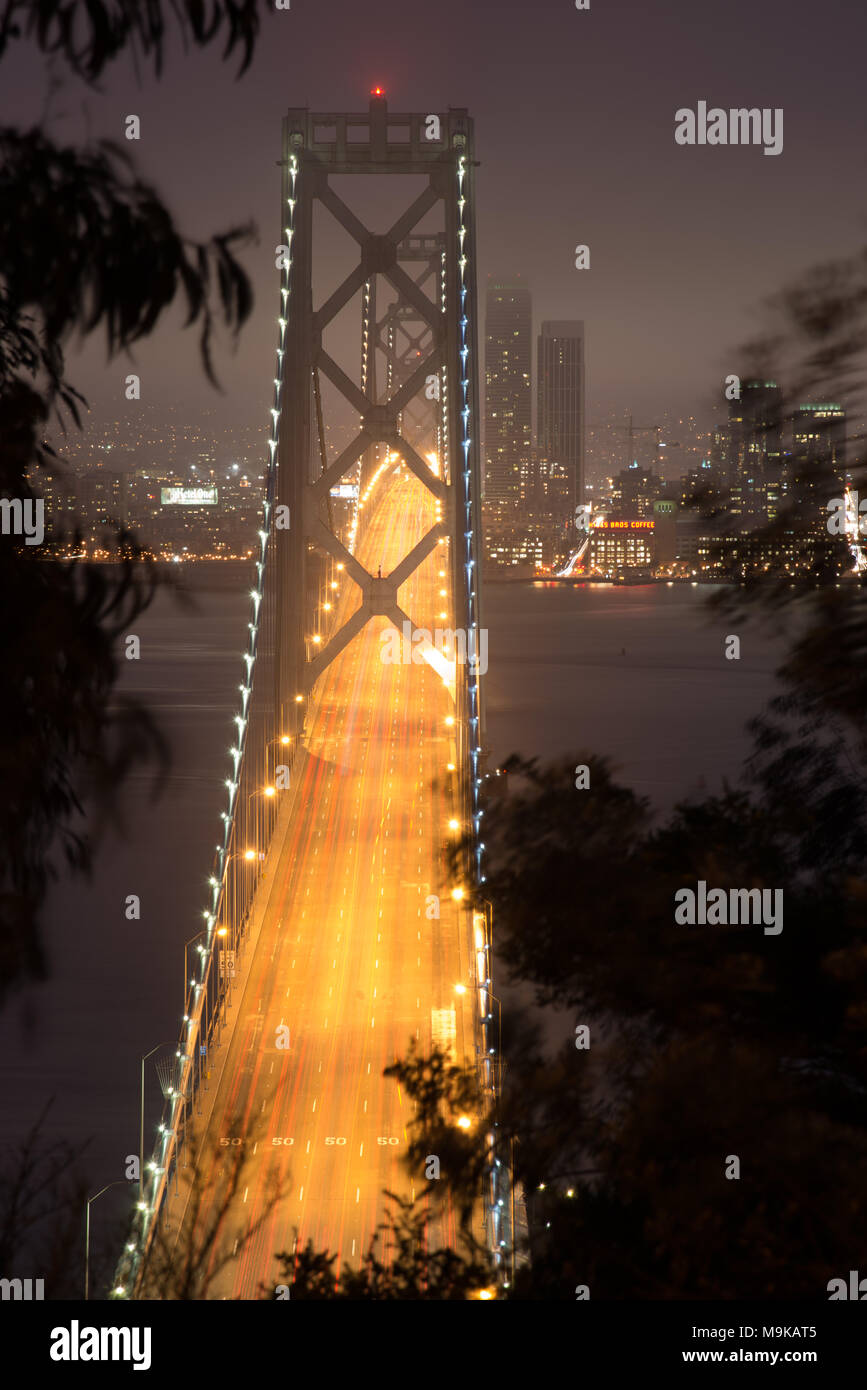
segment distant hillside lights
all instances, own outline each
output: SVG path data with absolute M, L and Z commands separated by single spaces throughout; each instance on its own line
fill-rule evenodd
M 680 145 L 764 145 L 764 155 L 779 155 L 783 149 L 783 108 L 734 108 L 727 110 L 720 108 L 709 108 L 706 101 L 697 102 L 697 113 L 690 108 L 679 108 L 675 114 L 675 141 Z

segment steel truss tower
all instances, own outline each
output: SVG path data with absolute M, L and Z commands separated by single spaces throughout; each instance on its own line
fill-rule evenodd
M 277 421 L 275 515 L 290 518 L 289 529 L 277 533 L 279 655 L 276 676 L 279 727 L 298 729 L 313 683 L 373 615 L 382 615 L 399 627 L 413 616 L 399 608 L 398 590 L 443 537 L 448 536 L 456 627 L 466 627 L 467 649 L 479 651 L 481 542 L 477 324 L 475 263 L 473 125 L 465 109 L 451 109 L 445 114 L 389 113 L 384 96 L 372 95 L 367 113 L 340 114 L 290 109 L 283 123 L 283 302 L 274 416 Z M 331 489 L 350 471 L 363 488 L 385 450 L 395 451 L 440 504 L 442 517 L 387 576 L 371 576 L 330 524 Z M 468 661 L 455 677 L 463 808 L 478 843 L 484 710 L 479 670 Z M 315 548 L 331 557 L 360 588 L 360 608 L 314 652 L 310 652 L 308 597 Z M 413 175 L 426 181 L 385 233 L 370 231 L 335 189 L 334 177 Z M 318 308 L 313 305 L 314 258 L 317 252 L 314 207 L 318 201 L 358 245 L 358 264 Z M 338 314 L 361 293 L 361 380 L 354 382 L 323 346 L 323 336 Z M 321 378 L 326 379 L 358 418 L 358 434 L 334 461 L 328 462 L 322 405 Z M 377 285 L 384 280 L 390 288 L 390 302 L 377 319 Z M 432 470 L 422 451 L 437 448 L 438 471 Z M 469 875 L 477 879 L 481 852 L 477 847 Z M 416 230 L 423 219 L 440 223 L 436 231 Z M 377 373 L 376 354 L 385 359 L 385 370 Z M 404 267 L 412 262 L 422 267 L 412 275 Z

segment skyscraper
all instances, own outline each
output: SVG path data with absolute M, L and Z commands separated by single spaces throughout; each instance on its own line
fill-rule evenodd
M 846 412 L 838 403 L 806 403 L 798 406 L 793 413 L 792 430 L 792 456 L 789 468 L 788 487 L 791 493 L 791 505 L 800 516 L 809 518 L 821 535 L 825 531 L 827 502 L 843 490 L 846 471 Z
M 783 404 L 781 387 L 774 381 L 747 380 L 742 383 L 740 399 L 729 402 L 727 465 L 731 490 L 732 510 L 740 519 L 740 526 L 746 530 L 775 518 L 783 485 Z
M 584 387 L 585 369 L 583 321 L 543 321 L 538 339 L 537 376 L 538 407 L 537 424 L 540 455 L 566 469 L 567 495 L 564 500 L 566 513 L 571 516 L 577 502 L 583 500 L 584 484 Z
M 530 290 L 520 277 L 490 278 L 487 288 L 485 339 L 486 408 L 485 461 L 485 499 L 490 502 L 516 500 L 526 496 L 529 484 L 531 440 L 531 363 L 532 307 Z

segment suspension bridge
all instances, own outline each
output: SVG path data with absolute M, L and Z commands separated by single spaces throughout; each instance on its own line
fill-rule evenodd
M 360 114 L 289 111 L 283 123 L 277 346 L 264 492 L 248 632 L 226 772 L 226 802 L 199 931 L 185 945 L 185 998 L 178 1042 L 158 1059 L 164 1109 L 155 1135 L 142 1125 L 143 1166 L 132 1232 L 117 1270 L 115 1297 L 137 1297 L 157 1238 L 182 1245 L 189 1222 L 207 1226 L 224 1194 L 229 1150 L 244 1149 L 244 1181 L 233 1194 L 225 1225 L 252 1233 L 231 1261 L 211 1268 L 208 1298 L 256 1298 L 277 1279 L 276 1254 L 311 1242 L 338 1255 L 337 1268 L 358 1263 L 385 1212 L 384 1188 L 416 1197 L 426 1180 L 404 1171 L 409 1101 L 382 1073 L 415 1039 L 423 1052 L 435 1042 L 475 1069 L 490 1094 L 499 1050 L 490 990 L 490 918 L 468 905 L 481 880 L 484 705 L 478 642 L 482 629 L 479 426 L 473 124 L 466 110 L 392 114 L 378 88 Z M 501 1260 L 511 1241 L 508 1208 L 493 1157 L 479 1209 L 489 1245 Z M 454 1243 L 455 1219 L 447 1203 L 431 1204 L 432 1244 Z M 350 264 L 336 284 L 328 249 L 336 230 L 351 249 Z M 385 219 L 370 230 L 354 191 Z M 464 845 L 459 871 L 447 868 L 449 840 Z M 354 323 L 354 350 L 347 352 L 347 323 Z M 349 443 L 334 443 L 349 420 Z

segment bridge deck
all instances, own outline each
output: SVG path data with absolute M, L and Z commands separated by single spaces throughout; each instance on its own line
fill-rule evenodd
M 246 1230 L 261 1212 L 269 1171 L 281 1172 L 290 1190 L 238 1260 L 216 1283 L 210 1296 L 252 1298 L 278 1273 L 274 1254 L 311 1241 L 355 1265 L 384 1213 L 383 1188 L 409 1192 L 413 1186 L 398 1162 L 406 1147 L 407 1100 L 381 1071 L 417 1037 L 426 1049 L 448 1010 L 456 1009 L 457 1056 L 473 1055 L 470 995 L 455 996 L 454 984 L 468 977 L 469 943 L 466 915 L 458 912 L 443 881 L 442 845 L 452 813 L 445 769 L 454 758 L 452 731 L 443 722 L 454 710 L 452 697 L 429 665 L 384 664 L 380 636 L 386 620 L 373 618 L 323 675 L 311 696 L 303 764 L 274 877 L 259 890 L 268 896 L 258 940 L 232 1007 L 221 1053 L 225 1057 L 207 1123 L 208 1138 L 249 1144 L 250 1169 L 227 1224 L 228 1231 Z M 370 508 L 357 554 L 371 572 L 389 573 L 435 521 L 435 500 L 405 469 L 390 477 L 377 506 Z M 452 626 L 437 615 L 450 610 L 444 545 L 438 546 L 402 589 L 399 600 L 419 627 Z M 199 1219 L 206 1217 L 220 1187 L 220 1157 L 201 1171 L 208 1195 Z M 441 895 L 441 919 L 429 921 L 424 908 L 428 894 Z M 347 580 L 338 599 L 338 619 L 350 612 L 352 584 Z M 449 1218 L 430 1234 L 436 1244 L 452 1235 Z M 279 1025 L 289 1027 L 289 1050 L 277 1047 Z

